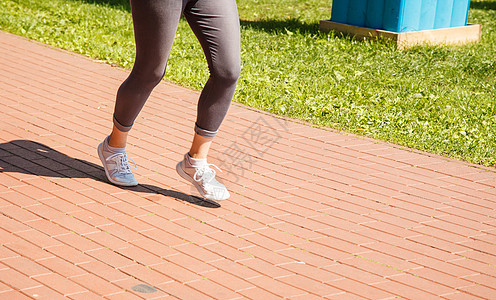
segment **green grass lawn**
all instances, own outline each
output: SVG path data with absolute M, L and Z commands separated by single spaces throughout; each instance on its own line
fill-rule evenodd
M 365 135 L 403 145 L 484 165 L 496 166 L 496 0 L 472 0 L 469 16 L 469 22 L 483 25 L 482 42 L 473 45 L 441 47 L 421 47 L 400 51 L 388 41 L 372 41 L 364 42 L 318 32 L 318 22 L 322 19 L 329 19 L 332 0 L 238 0 L 242 29 L 242 75 L 239 81 L 235 101 L 260 109 L 308 121 L 316 124 Z M 134 55 L 134 44 L 128 0 L 0 0 L 0 29 L 14 33 L 128 68 L 132 67 Z M 208 75 L 201 48 L 186 23 L 181 21 L 165 79 L 200 90 Z

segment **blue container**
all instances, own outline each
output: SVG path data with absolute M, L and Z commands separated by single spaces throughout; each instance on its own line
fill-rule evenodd
M 419 30 L 424 30 L 433 29 L 436 17 L 436 9 L 435 9 L 437 5 L 436 0 L 424 0 L 422 4 L 420 14 L 421 14 L 421 18 L 423 22 L 419 24 Z
M 331 21 L 341 23 L 362 27 L 367 27 L 377 29 L 381 29 L 396 32 L 404 32 L 425 30 L 463 26 L 467 25 L 467 20 L 470 3 L 470 0 L 334 0 L 331 15 Z
M 343 23 L 347 25 L 348 17 L 349 0 L 338 0 L 333 2 L 331 14 L 331 21 L 339 23 Z
M 384 14 L 384 5 L 386 0 L 376 0 L 372 1 L 368 0 L 367 10 L 366 14 L 367 12 L 365 23 L 365 27 L 369 27 L 371 28 L 378 29 L 382 28 L 383 24 Z
M 349 6 L 347 14 L 347 20 L 348 24 L 356 26 L 364 27 L 365 26 L 365 22 L 367 10 L 367 4 L 368 0 L 348 0 L 349 4 Z

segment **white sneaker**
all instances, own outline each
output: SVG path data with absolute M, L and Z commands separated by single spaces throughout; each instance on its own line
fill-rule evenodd
M 203 197 L 210 200 L 219 201 L 228 199 L 230 195 L 226 187 L 215 179 L 216 172 L 214 169 L 210 168 L 211 166 L 216 168 L 220 171 L 218 167 L 212 164 L 205 164 L 199 167 L 188 167 L 185 161 L 186 157 L 185 159 L 177 164 L 176 169 L 177 173 L 182 177 L 192 183 Z
M 99 157 L 104 167 L 107 179 L 112 183 L 116 185 L 123 186 L 134 186 L 139 185 L 133 174 L 129 165 L 128 160 L 126 153 L 115 153 L 105 150 L 103 146 L 104 142 L 101 142 L 97 148 Z M 132 159 L 131 160 L 135 165 L 134 169 L 136 169 L 136 165 Z

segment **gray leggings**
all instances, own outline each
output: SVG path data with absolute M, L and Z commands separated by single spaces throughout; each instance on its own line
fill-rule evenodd
M 153 89 L 163 78 L 180 17 L 183 15 L 194 32 L 202 47 L 207 60 L 210 76 L 202 91 L 198 102 L 195 132 L 200 135 L 209 138 L 214 138 L 229 108 L 240 72 L 240 36 L 239 19 L 235 0 L 131 0 L 131 5 L 136 45 L 136 60 L 132 71 L 129 76 L 118 89 L 114 113 L 114 124 L 121 131 L 129 131 Z

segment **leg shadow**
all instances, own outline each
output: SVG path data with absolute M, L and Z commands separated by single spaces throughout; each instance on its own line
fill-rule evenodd
M 70 157 L 52 148 L 37 142 L 28 140 L 14 140 L 9 142 L 0 144 L 0 173 L 19 173 L 36 175 L 44 177 L 73 178 L 90 178 L 99 181 L 108 182 L 105 177 L 104 171 L 103 167 L 84 160 Z M 203 207 L 213 208 L 217 208 L 222 205 L 214 201 L 172 190 L 161 188 L 153 185 L 141 184 L 135 187 L 118 187 L 124 190 L 158 194 L 173 198 Z

